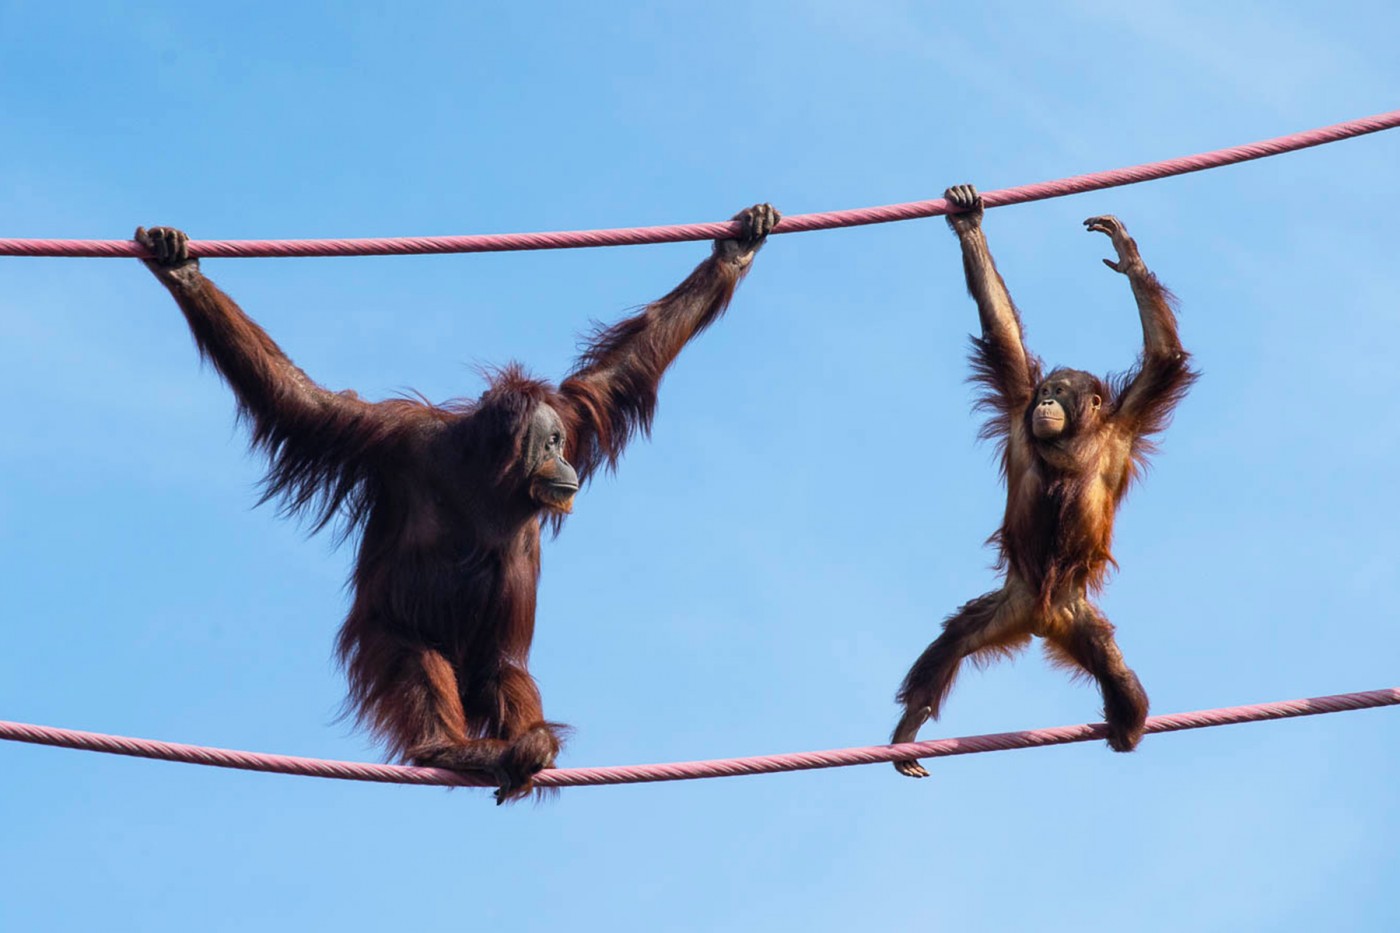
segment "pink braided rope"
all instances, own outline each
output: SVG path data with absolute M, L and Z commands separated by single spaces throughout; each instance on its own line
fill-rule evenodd
M 546 788 L 699 779 L 882 763 L 915 758 L 921 759 L 1091 741 L 1107 737 L 1106 725 L 1097 723 L 1006 733 L 940 739 L 925 742 L 726 759 L 661 764 L 548 770 L 537 776 L 536 784 Z M 227 768 L 384 783 L 464 786 L 491 786 L 491 781 L 483 776 L 438 769 L 292 757 L 180 744 L 0 721 L 0 739 Z M 1400 705 L 1400 687 L 1371 691 L 1150 717 L 1144 729 L 1148 734 Z
M 202 257 L 271 257 L 374 255 L 508 251 L 610 246 L 714 239 L 739 233 L 737 222 L 721 222 L 580 231 L 428 237 L 296 240 L 190 241 L 190 254 Z M 1400 126 L 1399 110 L 1308 131 L 1191 156 L 983 193 L 985 206 L 996 207 L 1108 188 L 1203 170 L 1316 146 Z M 948 214 L 949 204 L 942 198 L 886 206 L 787 216 L 772 231 L 779 234 L 916 219 Z M 141 257 L 147 253 L 132 240 L 17 239 L 0 239 L 0 255 L 94 257 Z

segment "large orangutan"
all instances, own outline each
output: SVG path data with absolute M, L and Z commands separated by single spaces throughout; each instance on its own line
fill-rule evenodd
M 973 377 L 986 391 L 979 404 L 993 413 L 982 434 L 1001 443 L 1001 471 L 1009 489 L 1003 523 L 991 540 L 999 547 L 998 568 L 1005 573 L 1001 588 L 970 601 L 944 622 L 943 632 L 912 665 L 896 697 L 906 709 L 892 736 L 895 743 L 911 742 L 927 719 L 936 718 L 965 657 L 982 663 L 1024 647 L 1033 635 L 1043 637 L 1052 662 L 1096 679 L 1101 690 L 1112 749 L 1131 752 L 1140 740 L 1148 708 L 1148 697 L 1114 641 L 1114 627 L 1089 598 L 1102 588 L 1112 558 L 1110 548 L 1115 512 L 1153 447 L 1147 437 L 1166 428 L 1173 409 L 1196 378 L 1180 343 L 1170 294 L 1143 263 L 1135 243 L 1119 220 L 1104 215 L 1084 221 L 1090 231 L 1108 234 L 1119 258 L 1103 262 L 1128 278 L 1140 315 L 1145 342 L 1139 364 L 1123 377 L 1106 380 L 1076 369 L 1056 369 L 1043 376 L 1043 362 L 1024 347 L 1020 317 L 990 254 L 981 225 L 983 206 L 974 186 L 951 187 L 944 196 L 959 210 L 946 218 L 960 239 L 968 289 L 978 306 L 983 336 L 973 339 Z M 895 768 L 909 777 L 928 776 L 916 760 L 896 762 Z
M 309 379 L 237 305 L 202 274 L 182 232 L 169 228 L 137 229 L 136 240 L 151 253 L 146 263 L 184 311 L 198 347 L 231 386 L 257 446 L 272 460 L 264 499 L 280 496 L 289 511 L 308 513 L 318 530 L 339 514 L 362 535 L 353 576 L 354 602 L 338 637 L 338 655 L 348 674 L 350 707 L 395 758 L 420 765 L 489 772 L 498 784 L 498 803 L 529 793 L 535 773 L 554 764 L 562 728 L 545 720 L 538 686 L 526 668 L 535 619 L 542 519 L 557 528 L 581 485 L 603 464 L 614 467 L 632 435 L 649 429 L 662 375 L 688 341 L 722 315 L 779 214 L 765 203 L 738 214 L 743 233 L 714 243 L 712 254 L 666 297 L 596 335 L 572 373 L 558 387 L 530 377 L 516 364 L 497 371 L 480 399 L 437 406 L 407 398 L 368 403 L 352 392 L 330 392 Z

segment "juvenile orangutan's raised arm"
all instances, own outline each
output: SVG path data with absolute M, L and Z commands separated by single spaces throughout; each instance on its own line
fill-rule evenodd
M 566 456 L 584 480 L 604 462 L 613 467 L 636 430 L 648 431 L 654 413 L 660 380 L 686 343 L 722 315 L 760 246 L 781 217 L 770 205 L 760 203 L 735 216 L 745 227 L 739 238 L 715 241 L 712 255 L 671 292 L 637 314 L 597 333 L 572 373 L 560 386 L 561 395 L 572 406 L 574 418 Z
M 1143 262 L 1136 244 L 1120 220 L 1112 216 L 1096 216 L 1084 222 L 1089 231 L 1108 234 L 1118 256 L 1117 260 L 1103 260 L 1108 267 L 1128 277 L 1139 311 L 1143 333 L 1143 352 L 1138 364 L 1128 375 L 1113 417 L 1137 438 L 1165 429 L 1172 410 L 1198 376 L 1189 368 L 1189 355 L 1180 343 L 1172 296 Z
M 343 503 L 350 502 L 352 517 L 358 517 L 356 493 L 371 472 L 404 437 L 406 428 L 423 415 L 416 402 L 394 401 L 371 405 L 350 392 L 334 393 L 316 384 L 291 362 L 271 338 L 200 271 L 198 260 L 188 255 L 186 234 L 172 228 L 137 229 L 135 239 L 154 254 L 144 262 L 172 294 L 186 318 L 202 356 L 210 360 L 235 392 L 241 416 L 250 421 L 253 444 L 268 453 L 273 464 L 266 481 L 266 498 L 282 497 L 289 511 L 310 511 L 316 528 L 324 527 Z
M 972 185 L 960 185 L 947 189 L 944 196 L 960 211 L 947 215 L 947 222 L 959 237 L 968 291 L 978 306 L 981 329 L 981 338 L 974 338 L 973 379 L 991 391 L 983 402 L 997 414 L 989 428 L 993 434 L 1004 434 L 1009 431 L 1011 414 L 1030 402 L 1038 378 L 1035 362 L 1024 346 L 1021 320 L 990 252 L 981 224 L 983 214 L 982 199 Z

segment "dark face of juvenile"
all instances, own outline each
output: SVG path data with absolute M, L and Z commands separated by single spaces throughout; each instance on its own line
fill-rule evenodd
M 1102 386 L 1099 380 L 1090 374 L 1074 370 L 1057 370 L 1045 378 L 1038 387 L 1029 414 L 1031 434 L 1039 441 L 1053 441 L 1070 437 L 1077 431 L 1090 426 L 1096 421 L 1102 406 Z
M 526 426 L 521 446 L 521 454 L 529 484 L 529 494 L 534 503 L 545 510 L 558 513 L 571 512 L 573 498 L 579 489 L 579 478 L 573 467 L 564 459 L 565 425 L 555 409 L 547 404 L 540 404 L 534 410 Z

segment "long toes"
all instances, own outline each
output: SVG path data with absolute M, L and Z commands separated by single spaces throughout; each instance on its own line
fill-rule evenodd
M 522 796 L 530 785 L 528 777 L 524 780 L 517 780 L 511 779 L 503 780 L 494 795 L 498 806 L 499 805 Z
M 1107 741 L 1111 749 L 1117 752 L 1132 752 L 1137 746 L 1141 739 L 1141 734 L 1130 731 L 1113 731 L 1107 736 Z
M 915 761 L 903 761 L 894 763 L 896 770 L 902 775 L 913 778 L 921 778 L 929 776 L 927 771 Z

